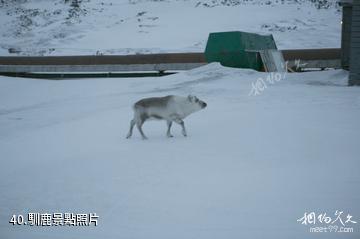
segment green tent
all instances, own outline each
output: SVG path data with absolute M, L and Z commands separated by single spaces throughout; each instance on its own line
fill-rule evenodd
M 261 35 L 253 33 L 242 32 L 238 31 L 232 32 L 226 32 L 210 33 L 206 46 L 205 55 L 207 62 L 220 62 L 224 66 L 234 67 L 239 68 L 251 68 L 257 70 L 262 70 L 262 62 L 258 53 L 261 50 L 273 49 L 277 49 L 274 39 L 272 35 Z

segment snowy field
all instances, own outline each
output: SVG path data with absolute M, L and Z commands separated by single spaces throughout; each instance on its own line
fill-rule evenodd
M 252 84 L 269 75 L 251 70 L 226 68 L 214 63 L 194 70 L 160 78 L 101 79 L 53 81 L 0 77 L 0 192 L 0 238 L 180 238 L 234 238 L 299 238 L 360 238 L 359 224 L 346 225 L 355 228 L 353 233 L 309 233 L 309 226 L 296 221 L 307 212 L 326 213 L 333 218 L 336 210 L 344 211 L 344 220 L 348 213 L 359 223 L 360 211 L 359 137 L 360 127 L 360 87 L 347 87 L 347 73 L 340 70 L 287 74 L 284 79 L 274 82 L 256 96 L 252 95 Z M 166 138 L 166 122 L 146 122 L 143 128 L 150 140 L 141 140 L 136 128 L 132 139 L 125 139 L 132 113 L 131 104 L 143 97 L 172 94 L 185 95 L 193 93 L 208 103 L 208 107 L 186 119 L 188 138 L 182 137 L 179 126 L 173 125 L 174 138 Z M 99 216 L 97 227 L 68 227 L 14 226 L 8 223 L 13 214 L 52 213 L 56 212 L 95 213 Z
M 124 54 L 170 52 L 200 52 L 204 51 L 209 33 L 227 31 L 247 31 L 264 34 L 273 34 L 279 49 L 340 47 L 341 17 L 341 10 L 334 4 L 327 9 L 317 9 L 315 5 L 306 0 L 268 1 L 256 0 L 248 1 L 236 0 L 232 1 L 202 0 L 175 1 L 125 0 L 118 1 L 110 0 L 101 0 L 83 1 L 80 9 L 75 10 L 61 0 L 52 1 L 44 0 L 32 0 L 25 3 L 4 5 L 0 9 L 0 55 L 47 55 Z M 333 0 L 327 2 L 337 2 Z
M 270 74 L 243 69 L 226 68 L 213 63 L 200 68 L 170 76 L 154 78 L 112 78 L 57 81 L 0 77 L 0 239 L 25 238 L 46 238 L 197 239 L 248 239 L 360 238 L 360 176 L 359 171 L 360 87 L 347 87 L 347 72 L 340 70 L 286 74 L 274 81 Z M 163 1 L 141 0 L 120 1 L 98 0 L 82 1 L 81 9 L 74 9 L 63 0 L 9 0 L 0 2 L 0 55 L 48 55 L 121 54 L 169 52 L 203 52 L 209 32 L 228 31 L 245 31 L 273 35 L 279 49 L 340 47 L 341 12 L 334 4 L 325 9 L 317 9 L 311 1 L 211 0 Z M 136 128 L 132 139 L 125 139 L 132 116 L 132 104 L 141 98 L 170 94 L 183 95 L 194 94 L 207 103 L 207 108 L 188 117 L 185 121 L 189 137 L 183 137 L 179 126 L 174 124 L 172 131 L 174 138 L 166 138 L 166 122 L 147 121 L 143 128 L 150 140 L 142 140 Z M 97 213 L 99 226 L 45 226 L 13 225 L 9 223 L 13 214 L 23 215 L 26 222 L 28 213 Z M 302 225 L 298 220 L 306 213 L 326 214 L 335 220 L 335 211 L 343 211 L 343 222 L 349 213 L 357 223 L 346 223 L 355 231 L 347 233 L 332 232 L 322 233 L 309 233 L 310 225 Z M 253 86 L 264 87 L 255 92 Z M 316 226 L 328 226 L 317 222 Z

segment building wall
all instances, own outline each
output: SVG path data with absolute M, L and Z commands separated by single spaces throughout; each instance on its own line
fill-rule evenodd
M 352 85 L 360 85 L 360 0 L 354 0 L 353 2 L 352 15 L 351 36 L 350 62 L 350 69 L 349 84 Z
M 350 50 L 351 32 L 351 28 L 352 10 L 352 6 L 346 5 L 347 6 L 343 6 L 342 27 L 342 32 L 341 47 L 342 51 L 341 60 L 341 64 L 343 69 L 349 70 L 350 54 Z

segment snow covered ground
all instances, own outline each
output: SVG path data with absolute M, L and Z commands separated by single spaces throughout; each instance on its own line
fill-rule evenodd
M 305 0 L 291 1 L 259 1 L 247 1 L 243 0 L 223 1 L 190 0 L 186 1 L 135 1 L 94 0 L 81 2 L 81 10 L 73 11 L 71 7 L 63 1 L 32 0 L 24 3 L 4 5 L 0 8 L 0 55 L 55 55 L 104 54 L 123 54 L 169 52 L 202 52 L 205 48 L 209 32 L 236 31 L 247 31 L 265 34 L 273 34 L 279 49 L 340 47 L 341 10 L 333 4 L 329 9 L 318 9 L 309 1 Z
M 270 75 L 250 70 L 226 68 L 214 63 L 194 70 L 160 78 L 101 79 L 53 81 L 0 77 L 0 238 L 207 238 L 320 238 L 360 238 L 360 196 L 359 151 L 360 87 L 347 87 L 347 73 L 340 70 L 287 74 L 284 79 L 270 83 L 265 79 Z M 133 139 L 125 140 L 132 114 L 130 105 L 141 97 L 175 94 L 183 95 L 194 94 L 208 103 L 208 107 L 186 119 L 188 138 L 183 137 L 178 126 L 173 127 L 174 138 L 167 139 L 165 122 L 147 122 L 143 128 L 150 140 L 143 141 L 135 129 Z M 59 212 L 87 213 L 94 212 L 99 216 L 97 227 L 47 227 L 13 226 L 8 222 L 13 214 L 42 213 L 54 213 Z M 333 219 L 336 210 L 344 211 L 343 220 L 349 213 L 358 224 L 346 224 L 355 230 L 351 233 L 309 233 L 309 226 L 296 221 L 307 212 L 325 213 Z M 263 78 L 268 86 L 256 96 L 252 95 L 252 84 Z
M 191 71 L 159 78 L 112 78 L 56 81 L 0 77 L 0 238 L 180 238 L 260 238 L 359 238 L 360 234 L 360 184 L 358 143 L 360 128 L 360 87 L 347 87 L 347 72 L 340 70 L 287 74 L 280 78 L 251 70 L 227 68 L 214 63 Z M 309 1 L 211 0 L 163 1 L 139 0 L 124 1 L 98 0 L 82 1 L 81 10 L 74 10 L 62 0 L 0 1 L 0 55 L 50 55 L 117 54 L 204 51 L 209 32 L 240 30 L 274 35 L 279 49 L 340 47 L 340 26 L 341 13 L 337 7 L 318 9 Z M 174 138 L 167 139 L 165 122 L 146 122 L 143 128 L 150 140 L 143 141 L 135 128 L 133 139 L 125 140 L 132 114 L 131 105 L 140 98 L 172 94 L 187 95 L 191 93 L 207 102 L 209 107 L 185 119 L 189 137 L 182 137 L 179 126 L 173 125 Z M 23 215 L 26 222 L 28 213 L 97 213 L 99 226 L 85 227 L 10 225 L 12 214 Z M 346 223 L 355 231 L 347 233 L 309 233 L 310 226 L 297 221 L 306 213 L 326 214 L 335 220 L 337 211 L 343 211 L 343 222 L 349 213 L 358 224 Z M 316 226 L 328 226 L 317 221 Z

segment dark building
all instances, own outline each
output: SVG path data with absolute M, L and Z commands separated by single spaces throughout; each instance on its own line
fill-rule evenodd
M 338 3 L 343 7 L 342 28 L 342 41 L 341 39 L 342 57 L 341 62 L 343 68 L 349 70 L 349 85 L 360 85 L 360 0 L 343 0 Z

